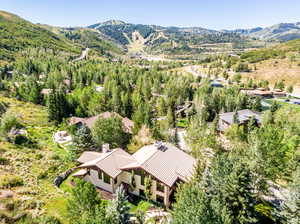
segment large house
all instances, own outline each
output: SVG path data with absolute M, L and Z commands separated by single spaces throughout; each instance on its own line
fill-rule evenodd
M 275 90 L 271 91 L 261 88 L 257 88 L 259 89 L 243 89 L 240 91 L 250 96 L 254 96 L 264 98 L 275 98 L 286 97 L 287 93 L 278 89 L 273 89 Z
M 122 184 L 130 195 L 131 194 L 138 196 L 145 196 L 145 189 L 150 189 L 151 195 L 151 199 L 169 207 L 178 183 L 187 181 L 192 177 L 196 161 L 194 158 L 169 143 L 165 143 L 157 142 L 157 143 L 143 147 L 135 153 L 132 156 L 122 149 L 118 148 L 110 151 L 107 147 L 103 148 L 102 153 L 94 152 L 84 152 L 77 161 L 82 164 L 78 167 L 79 171 L 72 176 L 82 177 L 84 180 L 89 181 L 99 188 L 114 194 L 116 189 Z M 146 177 L 152 183 L 146 186 L 146 179 Z
M 134 126 L 134 122 L 129 119 L 126 117 L 124 118 L 117 113 L 113 112 L 105 112 L 98 115 L 86 118 L 75 117 L 71 117 L 69 121 L 69 124 L 72 125 L 80 125 L 84 124 L 85 125 L 91 129 L 99 117 L 106 119 L 106 118 L 110 118 L 114 116 L 118 117 L 122 119 L 123 127 L 124 131 L 127 133 L 132 133 L 132 130 Z
M 259 112 L 254 111 L 247 109 L 243 109 L 245 110 L 240 110 L 236 112 L 231 112 L 230 112 L 219 114 L 219 119 L 218 130 L 222 132 L 226 131 L 230 126 L 236 122 L 234 117 L 236 113 L 237 119 L 238 124 L 241 125 L 247 125 L 247 124 L 252 118 L 255 119 L 257 126 L 260 126 L 262 121 L 262 114 Z

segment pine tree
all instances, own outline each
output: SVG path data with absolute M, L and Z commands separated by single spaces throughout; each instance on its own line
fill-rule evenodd
M 212 198 L 211 205 L 213 209 L 216 216 L 224 223 L 232 223 L 243 224 L 258 223 L 256 218 L 257 214 L 254 207 L 257 202 L 258 198 L 254 190 L 255 178 L 254 180 L 253 175 L 247 164 L 234 158 L 222 157 L 218 157 L 211 174 L 211 189 Z
M 171 107 L 168 108 L 167 116 L 167 120 L 170 128 L 173 128 L 175 125 L 175 119 L 173 111 Z
M 76 187 L 73 188 L 71 193 L 71 197 L 68 199 L 67 206 L 68 215 L 71 222 L 72 223 L 79 224 L 83 224 L 83 220 L 87 220 L 88 218 L 93 216 L 95 213 L 97 205 L 101 205 L 101 201 L 99 197 L 95 187 L 89 182 L 81 181 L 83 180 L 78 180 L 76 183 Z
M 117 188 L 116 193 L 116 198 L 112 200 L 107 208 L 107 216 L 109 217 L 113 224 L 129 224 L 131 215 L 130 214 L 130 207 L 128 206 L 128 202 L 124 189 L 122 185 L 119 185 L 121 186 Z
M 200 184 L 196 182 L 192 182 L 192 183 L 181 185 L 176 196 L 176 203 L 174 204 L 174 208 L 172 214 L 173 224 L 185 224 L 189 223 L 206 224 L 222 224 L 216 221 L 214 217 L 212 211 L 210 207 L 210 203 L 205 191 Z
M 73 145 L 74 145 L 76 149 L 76 153 L 82 153 L 83 151 L 90 150 L 95 144 L 92 137 L 91 130 L 85 125 L 81 125 L 72 137 L 73 141 Z
M 60 89 L 61 90 L 55 90 L 51 93 L 49 95 L 47 104 L 48 108 L 48 112 L 49 120 L 54 120 L 52 121 L 60 122 L 66 117 L 69 115 L 69 108 L 68 104 L 64 90 Z
M 292 178 L 292 182 L 291 182 L 289 187 L 288 188 L 288 195 L 286 201 L 283 202 L 283 209 L 280 213 L 280 215 L 284 220 L 286 224 L 299 224 L 300 222 L 300 166 L 298 166 Z
M 233 117 L 233 123 L 235 124 L 239 124 L 238 112 L 236 111 L 235 110 Z

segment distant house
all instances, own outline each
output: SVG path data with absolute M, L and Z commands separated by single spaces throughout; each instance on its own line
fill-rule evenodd
M 67 79 L 66 79 L 64 81 L 63 79 L 63 83 L 68 87 L 71 87 L 71 80 Z
M 279 89 L 274 89 L 272 93 L 273 93 L 273 97 L 278 98 L 282 97 L 286 97 L 287 95 L 287 93 L 286 92 Z
M 215 80 L 211 82 L 210 85 L 212 87 L 218 88 L 222 88 L 225 86 L 223 84 L 218 81 Z
M 262 122 L 262 116 L 260 112 L 253 111 L 248 109 L 244 109 L 246 110 L 241 110 L 237 111 L 237 121 L 239 125 L 247 125 L 251 118 L 254 118 L 256 122 L 257 126 L 260 126 Z M 219 119 L 218 130 L 222 132 L 226 131 L 230 126 L 234 124 L 234 117 L 236 112 L 226 112 L 228 113 L 223 113 L 219 115 Z
M 255 96 L 263 98 L 272 98 L 285 97 L 287 96 L 286 92 L 282 91 L 278 89 L 276 89 L 272 91 L 267 90 L 263 88 L 260 88 L 256 89 L 243 89 L 240 91 L 250 96 Z
M 101 114 L 87 118 L 73 117 L 70 118 L 69 123 L 71 125 L 81 125 L 83 124 L 87 126 L 91 129 L 95 123 L 98 118 L 101 117 L 105 119 L 105 118 L 109 118 L 113 116 L 116 116 L 122 119 L 123 127 L 124 131 L 127 133 L 132 133 L 132 130 L 134 126 L 134 122 L 129 119 L 126 117 L 124 118 L 117 113 L 113 112 L 105 112 Z
M 99 188 L 114 194 L 117 188 L 122 184 L 125 188 L 128 194 L 132 194 L 138 196 L 145 196 L 146 184 L 145 178 L 151 177 L 151 184 L 148 186 L 151 192 L 151 199 L 163 204 L 168 207 L 172 201 L 178 183 L 187 181 L 192 177 L 196 163 L 195 159 L 189 155 L 172 145 L 168 143 L 157 142 L 157 143 L 143 147 L 132 155 L 119 148 L 111 151 L 106 147 L 102 153 L 94 152 L 84 152 L 77 161 L 82 164 L 78 167 L 79 171 L 72 176 L 82 177 L 83 179 L 92 183 Z
M 97 86 L 95 86 L 95 90 L 98 92 L 102 92 L 104 89 L 104 87 L 99 85 Z
M 273 97 L 273 93 L 272 91 L 268 91 L 263 89 L 257 89 L 253 90 L 242 90 L 240 91 L 250 96 L 255 96 L 263 98 L 271 98 Z
M 51 89 L 42 89 L 40 93 L 43 95 L 48 95 L 52 93 L 54 91 Z

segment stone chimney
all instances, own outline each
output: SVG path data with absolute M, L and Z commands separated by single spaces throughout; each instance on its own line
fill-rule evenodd
M 102 153 L 106 153 L 110 151 L 110 145 L 108 144 L 103 144 L 102 147 Z

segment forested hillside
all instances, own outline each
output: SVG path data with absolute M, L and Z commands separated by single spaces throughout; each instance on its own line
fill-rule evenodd
M 0 12 L 0 59 L 6 62 L 0 65 L 0 223 L 13 224 L 225 224 L 300 224 L 300 99 L 291 96 L 300 84 L 300 39 L 255 50 L 248 49 L 265 46 L 266 42 L 250 39 L 235 32 L 221 32 L 197 27 L 189 28 L 166 27 L 130 24 L 115 20 L 93 25 L 88 28 L 63 28 L 44 25 L 35 25 L 9 13 Z M 249 94 L 249 91 L 268 93 L 267 95 Z M 167 60 L 152 60 L 150 54 Z M 156 54 L 166 54 L 169 58 L 163 58 Z M 76 58 L 81 51 L 83 56 Z
M 2 11 L 0 13 L 0 60 L 4 61 L 13 59 L 19 51 L 23 50 L 29 47 L 37 47 L 46 48 L 78 54 L 80 53 L 80 47 L 73 44 L 66 39 L 62 38 L 55 34 L 25 20 L 15 15 Z

